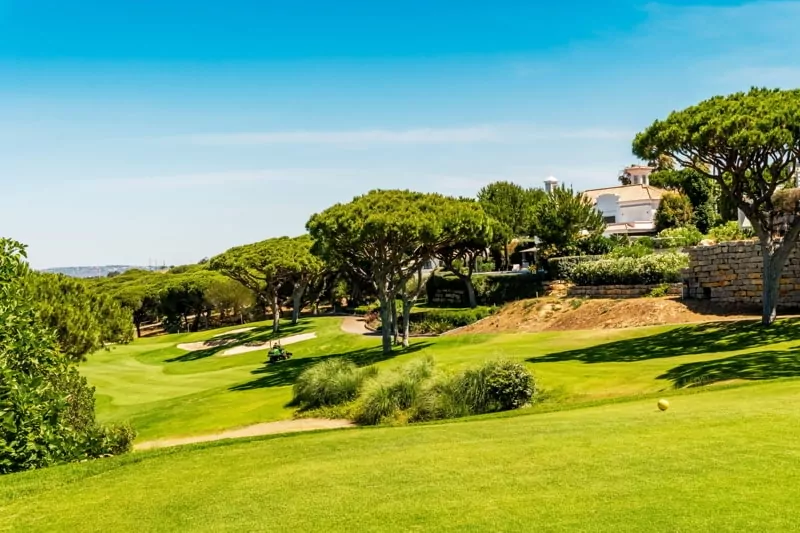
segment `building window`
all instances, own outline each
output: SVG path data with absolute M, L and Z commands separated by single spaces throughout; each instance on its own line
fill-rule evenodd
M 616 216 L 604 216 L 603 219 L 606 224 L 611 224 L 616 223 Z

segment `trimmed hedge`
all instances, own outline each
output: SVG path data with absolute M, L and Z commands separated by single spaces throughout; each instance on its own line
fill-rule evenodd
M 467 326 L 490 316 L 495 312 L 495 308 L 489 307 L 480 307 L 473 309 L 421 309 L 412 311 L 409 317 L 410 329 L 413 334 L 438 334 L 458 328 Z
M 610 285 L 626 285 L 676 283 L 681 281 L 681 271 L 688 266 L 688 255 L 681 253 L 672 252 L 645 256 L 636 258 L 632 257 L 610 258 L 592 262 L 581 263 L 573 269 L 570 280 L 577 285 L 591 286 Z
M 567 256 L 550 258 L 547 262 L 547 268 L 550 279 L 557 280 L 566 280 L 570 278 L 572 272 L 577 265 L 583 263 L 597 261 L 605 257 L 601 255 L 585 255 L 583 256 Z
M 472 279 L 478 305 L 488 306 L 501 305 L 507 302 L 534 297 L 543 293 L 542 276 L 530 273 L 510 273 L 508 274 L 474 274 Z M 468 307 L 469 303 L 465 283 L 455 275 L 438 273 L 429 277 L 426 284 L 428 306 L 455 307 Z

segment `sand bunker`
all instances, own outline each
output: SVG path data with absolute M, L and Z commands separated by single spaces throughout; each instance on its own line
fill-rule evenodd
M 265 349 L 271 346 L 274 342 L 278 342 L 283 346 L 300 342 L 316 338 L 316 333 L 307 333 L 281 338 L 274 341 L 270 340 L 261 342 L 251 342 L 230 348 L 215 355 L 228 356 L 251 352 Z M 236 343 L 237 339 L 222 338 L 218 339 L 213 338 L 207 341 L 179 344 L 177 348 L 187 351 L 198 351 L 227 346 Z
M 212 338 L 220 337 L 242 333 L 250 331 L 255 329 L 255 327 L 244 327 L 246 328 L 242 328 L 229 331 L 215 335 Z
M 241 345 L 226 350 L 219 355 L 226 356 L 230 356 L 255 351 L 262 350 L 271 346 L 273 341 L 265 341 L 265 342 Z M 316 333 L 307 333 L 287 337 L 276 340 L 281 346 L 284 346 L 316 338 Z

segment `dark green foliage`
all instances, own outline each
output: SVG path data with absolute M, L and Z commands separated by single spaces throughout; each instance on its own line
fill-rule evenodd
M 69 358 L 59 352 L 56 337 L 41 322 L 30 302 L 30 272 L 25 261 L 24 247 L 18 243 L 0 238 L 0 474 L 43 467 L 63 462 L 74 461 L 130 450 L 133 436 L 117 430 L 106 430 L 95 423 L 93 390 L 70 362 Z
M 525 273 L 513 274 L 477 274 L 473 276 L 473 284 L 475 289 L 477 304 L 485 306 L 494 306 L 521 299 L 532 298 L 543 293 L 543 278 L 537 274 Z M 455 276 L 438 273 L 429 277 L 426 283 L 427 300 L 429 306 L 465 307 L 469 305 L 464 282 Z M 457 301 L 442 300 L 446 294 L 452 295 Z
M 650 183 L 654 186 L 682 193 L 689 199 L 693 213 L 693 222 L 704 234 L 721 219 L 718 210 L 719 188 L 713 179 L 703 175 L 692 169 L 676 169 L 671 168 L 660 168 L 650 175 Z
M 567 256 L 551 258 L 547 260 L 547 270 L 549 278 L 555 280 L 569 280 L 572 272 L 577 265 L 581 263 L 595 261 L 602 259 L 603 255 L 582 255 L 580 256 Z
M 434 309 L 414 310 L 409 315 L 411 332 L 417 334 L 440 334 L 458 328 L 467 326 L 490 316 L 494 313 L 495 309 L 491 307 L 478 307 L 467 309 Z
M 545 258 L 563 255 L 578 255 L 577 251 L 578 242 L 586 238 L 597 239 L 606 227 L 601 213 L 595 209 L 591 200 L 580 192 L 576 193 L 571 189 L 558 187 L 536 204 L 531 232 L 540 239 L 540 255 Z
M 671 253 L 654 254 L 636 258 L 610 258 L 592 262 L 581 263 L 573 269 L 570 280 L 577 285 L 624 285 L 674 283 L 681 281 L 681 271 L 688 266 L 688 258 L 685 254 L 670 252 Z
M 81 361 L 89 354 L 102 348 L 108 343 L 126 343 L 132 341 L 133 333 L 131 313 L 123 308 L 109 296 L 98 292 L 84 281 L 62 275 L 31 272 L 26 283 L 30 297 L 43 323 L 50 329 L 55 331 L 60 351 L 75 361 Z
M 332 359 L 321 362 L 304 371 L 299 377 L 293 388 L 293 403 L 304 409 L 311 409 L 326 406 L 331 406 L 349 402 L 356 398 L 365 379 L 373 377 L 377 374 L 377 368 L 373 367 L 359 368 L 352 362 L 342 359 Z
M 694 214 L 691 203 L 687 197 L 678 193 L 665 193 L 662 198 L 654 218 L 657 231 L 662 231 L 667 229 L 686 226 L 691 224 L 694 219 Z
M 623 246 L 619 246 L 612 251 L 609 256 L 617 258 L 622 257 L 632 257 L 636 258 L 645 256 L 654 253 L 654 241 L 649 238 L 642 238 L 630 242 L 630 244 Z

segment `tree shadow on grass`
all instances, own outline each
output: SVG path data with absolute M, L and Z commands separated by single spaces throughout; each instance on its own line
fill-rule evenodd
M 749 380 L 765 380 L 800 376 L 800 352 L 795 350 L 741 354 L 723 359 L 690 363 L 677 366 L 657 378 L 671 381 L 674 388 L 697 387 L 736 379 Z
M 429 347 L 431 343 L 425 342 L 413 343 L 409 348 L 402 350 L 394 350 L 388 354 L 384 354 L 381 346 L 372 347 L 354 350 L 343 353 L 336 353 L 288 360 L 276 363 L 266 363 L 261 367 L 253 371 L 252 374 L 262 376 L 249 382 L 233 386 L 228 390 L 237 391 L 243 391 L 263 388 L 293 385 L 304 370 L 326 359 L 339 358 L 349 360 L 360 366 L 365 366 L 373 364 L 399 356 L 414 353 Z
M 736 351 L 800 339 L 800 320 L 794 319 L 780 321 L 768 327 L 762 326 L 760 322 L 748 321 L 739 321 L 717 322 L 679 327 L 659 334 L 541 356 L 528 359 L 531 363 L 574 361 L 581 361 L 586 363 L 633 362 L 661 358 L 707 353 Z
M 278 336 L 273 335 L 272 326 L 261 326 L 249 331 L 230 334 L 223 334 L 206 340 L 207 348 L 187 352 L 164 361 L 168 363 L 179 362 L 189 362 L 203 359 L 221 353 L 226 350 L 241 345 L 249 345 L 257 343 L 263 343 L 273 339 L 278 340 L 282 338 L 303 332 L 308 329 L 309 321 L 301 319 L 296 325 L 282 325 Z

